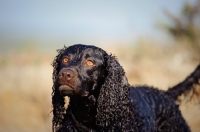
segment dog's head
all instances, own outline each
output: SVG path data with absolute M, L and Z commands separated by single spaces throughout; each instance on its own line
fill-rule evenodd
M 82 45 L 78 44 L 79 45 L 74 45 L 69 47 L 65 49 L 61 56 L 59 58 L 57 62 L 58 63 L 56 80 L 56 84 L 61 96 L 65 96 L 74 97 L 72 96 L 86 97 L 91 94 L 94 94 L 100 90 L 99 88 L 100 88 L 104 81 L 105 77 L 105 60 L 106 52 L 97 47 L 91 46 Z
M 128 114 L 129 96 L 129 85 L 125 76 L 125 73 L 123 69 L 120 65 L 115 57 L 111 55 L 109 55 L 103 50 L 94 46 L 77 44 L 75 45 L 58 50 L 58 54 L 55 59 L 53 63 L 54 70 L 53 75 L 53 79 L 54 83 L 53 88 L 52 98 L 54 118 L 53 120 L 54 126 L 60 125 L 62 121 L 62 115 L 64 112 L 64 101 L 63 97 L 68 96 L 74 98 L 86 98 L 91 95 L 95 97 L 97 101 L 97 105 L 96 112 L 97 110 L 96 120 L 96 124 L 102 127 L 106 127 L 112 124 L 119 125 L 115 121 L 119 120 L 118 118 L 120 115 L 121 120 L 124 115 Z

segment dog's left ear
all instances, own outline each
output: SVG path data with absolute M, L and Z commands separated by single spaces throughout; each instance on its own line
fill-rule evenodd
M 58 54 L 55 58 L 52 64 L 53 68 L 53 78 L 52 95 L 52 99 L 53 111 L 52 109 L 53 113 L 53 118 L 52 123 L 53 123 L 52 127 L 53 126 L 52 130 L 55 131 L 56 131 L 62 127 L 62 121 L 64 114 L 65 109 L 64 106 L 64 99 L 61 95 L 60 97 L 60 92 L 58 91 L 58 87 L 56 83 L 57 76 L 59 71 L 59 62 L 62 55 L 65 51 L 67 47 L 63 46 L 65 47 L 62 49 L 57 50 Z
M 122 67 L 118 62 L 115 56 L 110 55 L 106 55 L 108 56 L 105 56 L 106 66 L 106 73 L 107 75 L 105 81 L 100 90 L 100 94 L 99 94 L 97 107 L 96 124 L 100 126 L 105 128 L 109 126 L 116 126 L 121 127 L 119 126 L 123 124 L 117 124 L 117 121 L 121 120 L 120 118 L 129 113 L 128 111 L 129 99 L 129 95 L 130 93 L 129 88 L 129 84 L 125 75 L 124 69 Z

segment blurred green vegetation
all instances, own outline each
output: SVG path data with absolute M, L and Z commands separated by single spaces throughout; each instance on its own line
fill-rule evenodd
M 172 36 L 173 36 L 181 45 L 183 41 L 188 41 L 187 44 L 192 47 L 194 51 L 200 54 L 200 0 L 196 0 L 194 4 L 188 3 L 190 2 L 185 2 L 183 6 L 182 7 L 181 12 L 179 16 L 176 16 L 171 13 L 167 10 L 165 10 L 165 13 L 169 20 L 171 20 L 171 23 L 167 24 L 168 23 L 163 23 L 161 24 L 162 28 L 166 31 Z

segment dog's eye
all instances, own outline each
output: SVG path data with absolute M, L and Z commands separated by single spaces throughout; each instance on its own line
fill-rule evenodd
M 92 60 L 88 60 L 84 63 L 88 66 L 94 66 L 94 62 L 90 61 Z
M 62 62 L 66 64 L 67 62 L 68 64 L 69 59 L 66 57 L 62 59 Z

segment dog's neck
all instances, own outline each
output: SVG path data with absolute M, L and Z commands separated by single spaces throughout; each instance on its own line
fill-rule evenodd
M 86 98 L 70 98 L 70 105 L 69 103 L 71 110 L 71 111 L 74 117 L 73 116 L 74 120 L 75 120 L 79 123 L 89 128 L 94 128 L 96 127 L 95 122 L 96 122 L 95 120 L 96 110 L 97 106 L 96 99 L 93 95 L 91 95 Z

